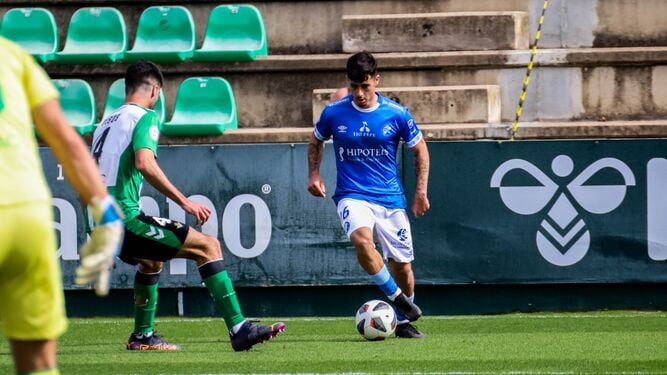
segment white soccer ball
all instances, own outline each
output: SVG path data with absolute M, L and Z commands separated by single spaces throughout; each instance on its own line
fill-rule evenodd
M 356 312 L 355 322 L 358 332 L 365 338 L 372 341 L 379 340 L 383 340 L 394 333 L 397 323 L 396 317 L 393 308 L 387 302 L 379 300 L 371 300 L 363 304 Z

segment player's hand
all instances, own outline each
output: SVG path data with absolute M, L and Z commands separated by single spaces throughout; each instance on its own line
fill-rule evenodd
M 93 283 L 97 296 L 107 296 L 109 289 L 109 281 L 115 257 L 118 253 L 121 247 L 124 233 L 123 218 L 122 212 L 110 195 L 103 199 L 93 198 L 90 206 L 93 216 L 95 226 L 90 235 L 90 240 L 83 245 L 80 251 L 81 260 L 76 272 L 75 284 L 80 285 Z
M 411 210 L 415 217 L 420 217 L 424 215 L 430 208 L 430 204 L 427 196 L 424 192 L 415 194 L 411 208 Z
M 324 182 L 319 175 L 314 175 L 309 178 L 307 190 L 314 196 L 319 197 L 326 197 L 326 191 Z
M 192 215 L 196 218 L 197 224 L 201 225 L 208 220 L 211 214 L 211 210 L 208 206 L 189 200 L 188 199 L 182 207 L 186 212 Z

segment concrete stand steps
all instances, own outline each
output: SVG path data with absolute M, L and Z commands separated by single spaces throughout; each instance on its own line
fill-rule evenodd
M 527 12 L 441 12 L 437 13 L 344 15 L 342 19 L 342 35 L 343 51 L 350 52 L 368 51 L 373 52 L 422 52 L 437 51 L 525 49 L 529 47 L 527 26 L 528 18 Z

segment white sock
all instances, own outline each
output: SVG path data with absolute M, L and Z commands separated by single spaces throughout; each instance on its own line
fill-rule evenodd
M 231 330 L 232 335 L 236 335 L 242 326 L 246 321 L 245 318 L 243 321 L 233 326 Z
M 136 333 L 134 334 L 137 339 L 143 339 L 151 337 L 153 335 L 153 331 L 151 331 L 147 333 Z
M 402 293 L 403 293 L 401 289 L 399 287 L 396 292 L 390 296 L 387 297 L 393 302 L 396 298 L 396 297 Z

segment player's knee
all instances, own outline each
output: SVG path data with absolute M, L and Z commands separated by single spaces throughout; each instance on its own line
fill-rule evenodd
M 204 251 L 204 256 L 209 260 L 222 259 L 222 254 L 220 242 L 217 238 L 210 236 L 206 236 Z
M 375 246 L 375 244 L 372 239 L 363 237 L 358 237 L 354 242 L 355 247 L 357 250 L 357 254 L 362 255 L 368 254 L 370 252 L 374 252 L 376 251 Z
M 146 274 L 152 274 L 161 272 L 164 262 L 160 261 L 141 259 L 138 264 L 138 268 L 139 272 Z
M 353 243 L 358 252 L 375 251 L 375 244 L 373 241 L 372 235 L 368 235 L 367 231 L 358 230 L 354 231 L 350 237 L 351 242 Z

